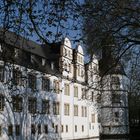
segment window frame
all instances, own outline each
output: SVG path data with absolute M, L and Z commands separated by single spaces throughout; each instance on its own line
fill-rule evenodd
M 77 97 L 78 99 L 78 86 L 74 86 L 74 97 Z
M 11 124 L 9 125 L 8 126 L 8 136 L 12 136 L 13 134 L 13 125 Z
M 16 85 L 22 85 L 22 72 L 21 71 L 17 69 L 13 69 L 13 83 Z
M 53 83 L 53 87 L 55 88 L 53 88 L 55 93 L 59 94 L 59 81 L 58 80 L 54 80 Z
M 74 116 L 78 116 L 78 105 L 74 105 Z
M 66 103 L 64 105 L 64 114 L 65 116 L 69 116 L 70 114 L 70 104 Z
M 31 73 L 29 73 L 28 76 L 28 87 L 32 89 L 32 90 L 35 89 L 36 89 L 36 81 L 37 79 L 35 75 Z
M 47 91 L 51 90 L 50 89 L 50 79 L 46 77 L 42 77 L 42 90 Z
M 13 110 L 15 112 L 22 112 L 23 106 L 23 102 L 22 97 L 16 96 L 12 96 Z
M 45 99 L 43 99 L 42 102 L 42 113 L 45 114 L 50 114 L 50 101 Z
M 35 135 L 36 133 L 36 125 L 35 124 L 31 124 L 31 135 Z
M 91 123 L 95 123 L 95 118 L 96 120 L 95 115 L 95 114 L 91 114 Z
M 58 102 L 53 102 L 53 114 L 55 115 L 59 115 L 60 113 L 60 103 Z
M 68 83 L 65 83 L 64 86 L 64 94 L 68 96 L 70 95 L 70 87 Z
M 0 94 L 0 111 L 4 111 L 5 102 L 5 98 L 4 95 Z
M 3 82 L 4 80 L 4 66 L 0 65 L 0 82 Z
M 37 98 L 33 97 L 29 97 L 28 100 L 28 112 L 32 114 L 35 114 L 37 110 Z
M 18 124 L 15 125 L 15 130 L 16 136 L 20 136 L 20 125 Z

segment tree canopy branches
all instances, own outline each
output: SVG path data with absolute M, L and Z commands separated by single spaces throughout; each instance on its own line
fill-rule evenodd
M 73 31 L 77 31 L 81 29 L 79 25 L 80 21 L 79 23 L 80 18 L 78 10 L 80 9 L 80 1 L 67 0 L 61 1 L 63 0 L 26 0 L 28 1 L 20 0 L 16 0 L 12 1 L 6 0 L 0 0 L 0 8 L 1 12 L 0 14 L 1 18 L 0 22 L 0 26 L 6 30 L 11 30 L 17 33 L 21 34 L 25 36 L 32 36 L 36 35 L 38 39 L 39 40 L 45 42 L 60 41 L 65 35 L 66 37 L 69 33 Z M 72 34 L 75 39 L 78 34 L 73 32 Z
M 90 7 L 90 8 L 84 15 L 84 19 L 83 23 L 84 27 L 83 34 L 85 38 L 88 45 L 87 50 L 88 52 L 92 52 L 96 50 L 94 49 L 98 49 L 100 50 L 103 46 L 112 44 L 116 44 L 115 49 L 119 50 L 121 53 L 120 48 L 126 47 L 131 44 L 138 45 L 140 44 L 140 15 L 139 17 L 140 10 L 139 5 L 140 7 L 140 2 L 136 0 L 122 0 L 124 1 L 118 0 L 113 0 L 111 1 L 107 0 L 101 1 L 103 0 L 96 0 L 92 1 L 86 1 L 84 6 L 86 7 Z

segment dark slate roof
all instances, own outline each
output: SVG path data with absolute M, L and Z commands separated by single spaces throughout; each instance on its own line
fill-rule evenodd
M 126 75 L 126 74 L 123 67 L 121 63 L 118 63 L 118 64 L 111 69 L 110 69 L 108 73 L 111 74 L 115 74 Z
M 58 48 L 56 45 L 58 45 L 59 44 L 48 44 L 50 43 L 43 45 L 39 44 L 35 42 L 25 38 L 21 36 L 16 34 L 16 33 L 9 31 L 5 31 L 5 33 L 1 27 L 0 29 L 0 42 L 6 44 L 11 47 L 15 47 L 23 50 L 33 54 L 37 56 L 39 56 L 44 58 L 48 61 L 47 62 L 44 67 L 43 65 L 42 67 L 41 62 L 39 62 L 35 65 L 38 66 L 35 68 L 34 66 L 33 69 L 34 69 L 50 74 L 60 74 L 58 64 L 57 66 L 55 60 L 59 60 L 57 56 L 56 58 L 56 52 L 60 53 L 59 52 L 61 51 L 58 51 L 60 47 L 60 42 Z M 51 62 L 55 62 L 54 69 L 51 69 Z M 32 66 L 33 65 L 29 65 L 30 68 L 32 68 Z M 52 51 L 55 50 L 55 51 L 53 54 Z M 54 49 L 52 48 L 55 47 Z
M 101 77 L 102 76 L 110 74 L 116 74 L 125 75 L 126 77 L 126 74 L 122 65 L 120 62 L 116 63 L 114 63 L 111 61 L 113 63 L 108 63 L 108 61 L 104 61 L 102 58 L 99 62 L 99 68 Z
M 32 53 L 40 56 L 43 57 L 47 58 L 49 53 L 48 48 L 49 50 L 49 43 L 48 46 L 43 46 L 33 41 L 27 39 L 21 36 L 16 34 L 16 33 L 9 31 L 3 31 L 3 29 L 0 29 L 0 40 L 9 45 L 13 46 L 17 48 L 19 48 Z

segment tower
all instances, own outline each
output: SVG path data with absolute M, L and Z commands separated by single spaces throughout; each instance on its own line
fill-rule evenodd
M 103 48 L 102 58 L 100 61 L 99 68 L 100 66 L 101 86 L 101 119 L 102 131 L 101 138 L 104 139 L 127 139 L 128 137 L 129 132 L 128 119 L 128 108 L 127 91 L 125 87 L 126 81 L 127 83 L 127 78 L 123 68 L 120 62 L 117 61 L 113 55 L 112 50 L 115 47 L 113 46 L 107 46 Z

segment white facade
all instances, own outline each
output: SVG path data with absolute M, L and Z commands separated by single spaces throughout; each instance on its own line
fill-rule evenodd
M 84 53 L 82 48 L 79 44 L 76 49 L 72 49 L 71 43 L 69 39 L 65 38 L 63 42 L 61 42 L 59 55 L 53 63 L 53 59 L 49 60 L 50 68 L 46 67 L 44 68 L 44 72 L 41 71 L 28 65 L 27 67 L 21 64 L 6 62 L 3 60 L 0 61 L 0 129 L 0 139 L 5 140 L 11 140 L 9 139 L 18 140 L 29 140 L 33 139 L 37 140 L 53 140 L 60 139 L 65 140 L 92 139 L 99 140 L 100 134 L 103 130 L 104 133 L 109 133 L 103 126 L 111 122 L 112 116 L 110 115 L 109 121 L 106 120 L 108 116 L 104 116 L 106 111 L 104 108 L 104 99 L 107 100 L 102 95 L 102 104 L 100 101 L 100 92 L 99 79 L 100 81 L 99 72 L 99 66 L 98 61 L 95 57 L 92 62 L 91 62 L 85 66 L 84 61 Z M 41 59 L 40 58 L 35 58 L 36 54 L 31 53 L 32 65 L 35 65 L 34 61 L 37 62 Z M 47 59 L 49 59 L 42 56 L 40 65 L 43 67 L 47 63 Z M 111 133 L 119 133 L 115 129 Z M 120 134 L 126 133 L 126 130 L 120 132 Z M 58 70 L 55 69 L 56 65 L 59 65 Z M 21 74 L 14 75 L 15 71 Z M 119 111 L 122 111 L 122 105 L 119 109 Z M 43 79 L 47 79 L 47 83 L 45 80 L 43 83 Z M 15 85 L 14 81 L 15 79 L 17 83 Z M 128 112 L 125 110 L 124 115 Z M 102 120 L 100 124 L 100 116 Z M 123 124 L 126 128 L 125 122 Z M 127 102 L 123 105 L 126 106 Z M 124 119 L 123 116 L 120 120 Z M 17 51 L 16 56 L 17 58 Z

